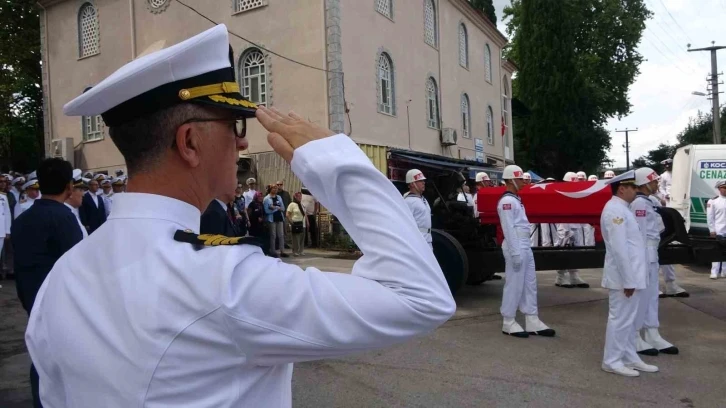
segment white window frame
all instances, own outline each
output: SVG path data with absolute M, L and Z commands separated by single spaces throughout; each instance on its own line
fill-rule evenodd
M 464 23 L 460 22 L 458 30 L 459 30 L 459 62 L 462 67 L 468 69 L 469 67 L 469 63 L 468 44 L 469 46 L 468 37 L 468 31 Z
M 265 106 L 269 106 L 269 73 L 267 67 L 266 55 L 259 48 L 250 48 L 245 51 L 240 58 L 239 69 L 240 90 L 243 96 L 249 100 L 259 105 Z M 252 98 L 253 88 L 257 88 L 257 98 Z M 251 73 L 253 68 L 258 68 L 257 73 Z
M 471 109 L 470 100 L 467 94 L 463 93 L 461 97 L 461 105 L 462 131 L 462 137 L 470 139 L 472 131 L 471 128 Z
M 377 74 L 377 108 L 378 112 L 388 115 L 395 116 L 395 74 L 393 60 L 389 53 L 381 51 L 378 57 Z M 384 100 L 384 92 L 387 96 L 386 100 Z
M 492 83 L 493 72 L 492 71 L 492 54 L 490 45 L 487 43 L 485 46 L 484 54 L 485 70 L 485 78 L 487 82 Z
M 437 10 L 433 0 L 425 0 L 424 7 L 424 42 L 435 48 L 439 47 L 438 46 L 437 18 Z M 428 27 L 427 14 L 427 6 L 430 6 L 432 20 L 431 22 L 432 26 Z
M 393 8 L 394 4 L 393 0 L 374 0 L 375 2 L 375 8 L 378 13 L 382 15 L 391 20 L 393 20 Z M 386 14 L 384 10 L 381 7 L 382 4 L 387 4 L 388 8 L 388 14 Z
M 101 116 L 99 114 L 94 116 L 82 116 L 82 140 L 84 143 L 98 141 L 104 139 L 104 133 L 105 125 Z
M 91 2 L 84 2 L 78 9 L 77 19 L 78 41 L 78 51 L 79 59 L 85 58 L 100 54 L 100 24 L 97 7 Z M 93 10 L 93 16 L 95 20 L 95 26 L 91 32 L 87 31 L 84 32 L 84 26 L 83 14 L 87 10 Z M 89 36 L 93 36 L 95 33 L 95 47 L 92 45 L 84 48 L 84 40 Z M 87 41 L 87 43 L 92 42 L 92 38 Z
M 494 145 L 494 129 L 493 110 L 490 104 L 487 107 L 486 115 L 487 135 L 487 143 L 492 146 Z
M 502 104 L 502 119 L 504 126 L 505 130 L 504 139 L 504 143 L 505 159 L 511 159 L 510 139 L 509 141 L 511 132 L 509 122 L 510 101 L 509 90 L 509 85 L 508 80 L 506 76 L 504 76 L 502 82 L 503 87 Z
M 426 81 L 426 109 L 427 127 L 434 129 L 440 129 L 440 122 L 439 118 L 440 116 L 439 112 L 440 108 L 437 81 L 431 76 L 429 76 Z

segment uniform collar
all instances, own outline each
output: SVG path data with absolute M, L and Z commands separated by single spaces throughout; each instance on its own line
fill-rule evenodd
M 151 219 L 164 220 L 178 224 L 185 229 L 189 229 L 195 232 L 199 232 L 201 213 L 197 208 L 185 202 L 168 197 L 159 195 L 142 193 L 126 193 L 115 196 L 113 210 L 108 219 Z
M 613 196 L 611 200 L 612 200 L 625 207 L 629 207 L 629 203 L 617 196 Z

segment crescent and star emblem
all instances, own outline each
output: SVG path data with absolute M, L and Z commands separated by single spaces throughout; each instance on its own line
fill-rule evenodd
M 599 180 L 588 188 L 584 190 L 576 192 L 563 192 L 555 189 L 555 191 L 565 196 L 570 198 L 579 199 L 587 197 L 601 190 L 607 186 L 606 180 Z

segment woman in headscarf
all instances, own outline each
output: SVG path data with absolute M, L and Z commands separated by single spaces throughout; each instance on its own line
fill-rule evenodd
M 293 256 L 299 256 L 303 255 L 305 238 L 306 218 L 304 209 L 301 203 L 302 195 L 299 191 L 293 194 L 293 201 L 287 208 L 286 214 L 288 221 L 291 226 L 292 236 L 292 242 Z
M 250 226 L 248 231 L 250 236 L 263 238 L 265 234 L 264 231 L 264 210 L 262 201 L 263 197 L 262 192 L 257 191 L 254 196 L 254 200 L 249 205 L 247 211 L 249 218 L 249 222 Z

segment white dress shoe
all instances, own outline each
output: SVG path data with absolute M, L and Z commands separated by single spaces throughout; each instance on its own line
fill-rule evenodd
M 630 369 L 644 372 L 653 373 L 658 372 L 659 370 L 657 366 L 646 364 L 645 362 L 639 361 L 641 362 L 631 363 L 627 363 L 626 362 L 625 367 Z
M 502 330 L 503 334 L 521 338 L 526 338 L 530 335 L 512 318 L 503 318 L 503 326 Z
M 602 368 L 603 371 L 624 376 L 631 377 L 637 377 L 640 375 L 639 372 L 633 369 L 624 366 L 616 368 L 611 368 L 603 364 L 601 368 Z

